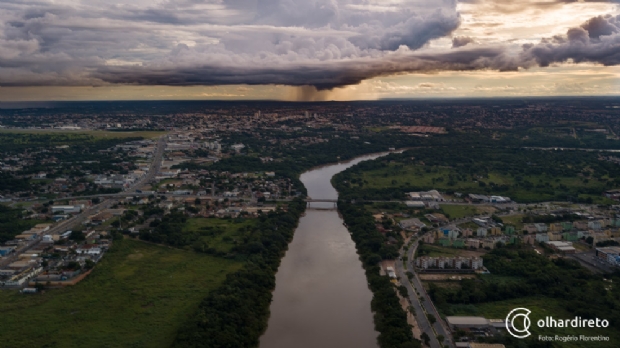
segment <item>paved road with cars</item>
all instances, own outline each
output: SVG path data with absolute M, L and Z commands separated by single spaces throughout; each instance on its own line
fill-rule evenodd
M 409 281 L 407 277 L 401 261 L 397 260 L 395 263 L 395 269 L 398 277 L 400 277 L 400 281 L 407 289 L 411 305 L 412 305 L 415 311 L 415 315 L 416 321 L 421 332 L 425 332 L 430 339 L 429 343 L 431 348 L 439 348 L 441 347 L 437 339 L 429 321 L 423 309 L 419 299 L 412 285 Z

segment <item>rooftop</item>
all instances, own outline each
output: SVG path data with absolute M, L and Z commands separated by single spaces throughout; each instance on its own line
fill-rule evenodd
M 460 325 L 483 326 L 488 326 L 489 322 L 486 318 L 482 317 L 468 316 L 447 316 L 446 319 L 449 325 Z

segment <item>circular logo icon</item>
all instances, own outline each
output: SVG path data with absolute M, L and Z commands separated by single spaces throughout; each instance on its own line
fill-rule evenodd
M 522 339 L 527 337 L 531 335 L 529 330 L 531 323 L 529 318 L 530 310 L 525 308 L 516 308 L 509 312 L 506 318 L 505 324 L 508 332 L 514 337 Z

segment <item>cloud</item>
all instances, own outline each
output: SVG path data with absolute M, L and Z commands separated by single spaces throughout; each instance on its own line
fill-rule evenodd
M 620 64 L 620 16 L 608 16 L 599 16 L 591 19 L 578 28 L 572 28 L 567 31 L 566 35 L 558 36 L 542 40 L 541 43 L 524 45 L 524 50 L 521 57 L 524 61 L 532 61 L 536 64 L 544 67 L 554 63 L 561 63 L 571 61 L 577 63 L 589 62 L 602 64 L 608 66 Z
M 1 1 L 0 4 L 0 85 L 5 86 L 38 85 L 98 85 L 121 80 L 125 83 L 200 84 L 225 83 L 229 80 L 242 81 L 245 73 L 251 83 L 265 76 L 261 82 L 266 84 L 279 82 L 270 78 L 270 74 L 281 70 L 282 66 L 299 68 L 303 71 L 311 71 L 320 65 L 367 58 L 377 58 L 404 47 L 418 50 L 431 40 L 448 35 L 460 25 L 455 0 L 397 0 L 391 1 L 357 0 L 165 0 L 160 2 L 95 0 L 83 1 L 63 0 Z M 205 76 L 192 76 L 206 73 L 213 76 L 212 82 Z M 118 71 L 122 76 L 111 76 Z
M 459 36 L 452 39 L 452 48 L 441 49 L 428 46 L 432 40 L 450 37 L 462 22 L 454 0 L 166 0 L 158 2 L 139 0 L 121 2 L 109 0 L 2 1 L 0 4 L 0 74 L 0 86 L 96 86 L 110 84 L 183 86 L 244 84 L 249 85 L 278 84 L 296 86 L 310 85 L 320 90 L 355 84 L 373 77 L 414 72 L 430 73 L 447 70 L 458 71 L 483 70 L 513 71 L 538 65 L 543 66 L 568 61 L 618 65 L 618 17 L 608 16 L 592 18 L 580 27 L 572 28 L 563 36 L 557 36 L 523 47 L 510 43 L 477 44 L 473 37 Z M 497 4 L 510 5 L 506 0 Z
M 473 38 L 465 36 L 457 36 L 459 37 L 454 37 L 452 40 L 452 47 L 455 48 L 462 47 L 467 45 L 471 43 L 475 43 L 475 41 Z

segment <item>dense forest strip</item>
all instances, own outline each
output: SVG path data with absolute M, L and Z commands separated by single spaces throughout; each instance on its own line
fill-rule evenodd
M 275 276 L 281 260 L 292 238 L 299 219 L 305 208 L 305 203 L 301 198 L 289 203 L 287 211 L 272 212 L 261 217 L 257 233 L 260 240 L 252 250 L 243 269 L 228 276 L 223 285 L 209 294 L 202 302 L 194 316 L 179 331 L 174 347 L 212 347 L 225 348 L 254 347 L 258 346 L 260 337 L 266 329 L 269 316 L 269 308 L 272 298 L 272 292 L 275 287 Z
M 407 322 L 407 316 L 400 304 L 394 286 L 390 281 L 389 277 L 380 275 L 378 263 L 384 259 L 393 259 L 399 256 L 396 247 L 385 244 L 385 237 L 376 229 L 374 218 L 362 205 L 356 205 L 340 200 L 338 205 L 339 209 L 356 245 L 357 250 L 364 267 L 370 290 L 374 293 L 371 305 L 374 315 L 375 328 L 379 332 L 378 343 L 381 348 L 406 348 L 421 347 L 420 341 L 414 339 L 411 328 Z

